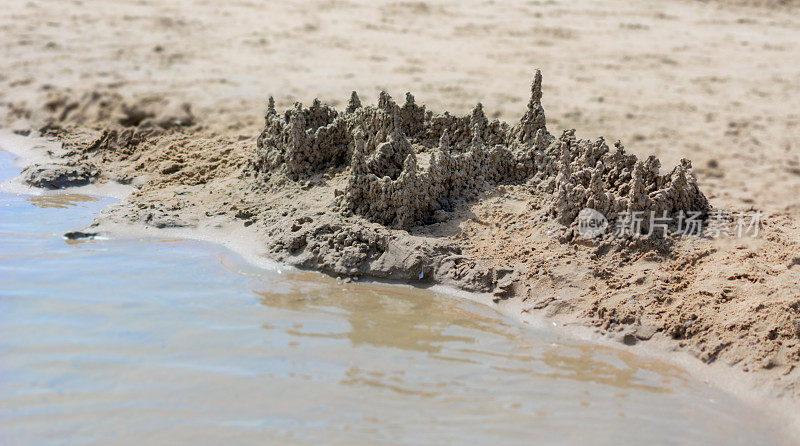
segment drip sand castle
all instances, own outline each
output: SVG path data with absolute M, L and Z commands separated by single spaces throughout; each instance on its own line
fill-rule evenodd
M 526 111 L 514 124 L 488 119 L 479 103 L 469 115 L 434 114 L 408 94 L 401 106 L 383 91 L 376 106 L 363 105 L 355 92 L 341 112 L 316 100 L 307 108 L 299 104 L 279 114 L 270 98 L 263 128 L 257 138 L 211 130 L 192 114 L 190 106 L 151 96 L 131 101 L 114 93 L 49 91 L 44 111 L 13 105 L 16 116 L 43 116 L 41 132 L 63 143 L 45 163 L 28 167 L 21 178 L 33 186 L 54 188 L 112 181 L 134 185 L 134 191 L 121 203 L 108 207 L 92 224 L 66 237 L 121 236 L 152 230 L 224 242 L 249 253 L 346 279 L 367 277 L 429 285 L 438 283 L 481 294 L 513 314 L 541 314 L 559 325 L 583 325 L 627 344 L 649 341 L 688 351 L 706 363 L 721 362 L 747 371 L 772 394 L 798 398 L 800 374 L 794 365 L 800 360 L 800 302 L 791 294 L 792 267 L 775 274 L 769 265 L 793 264 L 791 232 L 778 231 L 730 249 L 707 237 L 653 233 L 645 218 L 638 230 L 621 236 L 607 232 L 579 237 L 579 213 L 589 208 L 613 225 L 637 212 L 671 219 L 691 213 L 704 220 L 712 210 L 686 159 L 664 172 L 654 155 L 641 160 L 617 143 L 610 148 L 603 139 L 584 140 L 567 130 L 557 137 L 548 132 L 542 101 L 542 77 L 537 71 Z M 789 228 L 778 216 L 763 224 Z
M 670 217 L 681 211 L 708 214 L 709 205 L 692 175 L 690 162 L 686 160 L 667 174 L 659 174 L 660 163 L 653 155 L 644 162 L 627 153 L 619 142 L 612 151 L 603 140 L 592 141 L 576 139 L 573 130 L 556 138 L 547 131 L 545 115 L 541 102 L 541 74 L 537 70 L 527 110 L 516 125 L 488 120 L 479 102 L 469 116 L 437 115 L 416 104 L 413 96 L 408 92 L 403 106 L 396 104 L 386 92 L 382 92 L 377 106 L 363 106 L 354 91 L 345 112 L 341 113 L 315 100 L 309 109 L 299 104 L 279 116 L 270 98 L 264 129 L 259 138 L 256 165 L 261 172 L 279 171 L 295 181 L 339 168 L 348 167 L 350 176 L 341 201 L 341 208 L 386 226 L 405 229 L 447 219 L 455 204 L 469 201 L 488 188 L 504 184 L 527 184 L 547 199 L 551 216 L 564 225 L 572 224 L 582 208 L 595 209 L 611 220 L 626 212 L 651 211 Z

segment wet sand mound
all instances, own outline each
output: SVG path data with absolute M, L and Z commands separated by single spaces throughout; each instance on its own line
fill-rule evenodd
M 171 115 L 168 98 L 105 98 L 103 94 L 51 93 L 61 100 L 46 105 L 43 133 L 59 138 L 64 148 L 52 153 L 57 163 L 30 167 L 29 184 L 45 185 L 34 178 L 88 182 L 121 181 L 138 187 L 125 202 L 109 207 L 89 226 L 69 235 L 73 237 L 124 236 L 142 229 L 179 230 L 181 234 L 226 242 L 236 239 L 243 250 L 293 265 L 343 277 L 368 277 L 429 285 L 438 283 L 483 294 L 514 315 L 543 314 L 559 324 L 588 326 L 623 343 L 660 342 L 669 349 L 685 349 L 706 363 L 722 362 L 748 372 L 773 395 L 799 397 L 800 303 L 792 290 L 800 286 L 799 231 L 791 219 L 777 214 L 763 218 L 761 238 L 719 239 L 682 233 L 675 226 L 685 215 L 694 215 L 698 224 L 711 224 L 722 209 L 711 208 L 686 159 L 665 173 L 654 156 L 641 160 L 617 143 L 611 149 L 603 139 L 579 140 L 571 129 L 557 137 L 549 134 L 542 104 L 541 76 L 537 71 L 527 109 L 514 125 L 487 118 L 480 104 L 464 116 L 431 113 L 408 93 L 402 107 L 382 92 L 376 105 L 363 105 L 354 92 L 343 112 L 315 100 L 309 108 L 298 104 L 279 115 L 270 99 L 262 131 L 256 138 L 211 129 L 204 120 L 156 118 Z M 605 232 L 581 233 L 582 213 L 587 210 L 606 221 Z M 618 234 L 609 229 L 627 225 L 637 215 L 640 222 L 629 231 Z M 652 215 L 668 222 L 669 230 L 654 231 Z

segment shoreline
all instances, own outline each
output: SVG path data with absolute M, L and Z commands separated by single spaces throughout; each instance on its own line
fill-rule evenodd
M 369 275 L 381 282 L 405 283 L 481 301 L 519 322 L 635 354 L 660 359 L 752 405 L 800 438 L 800 290 L 800 71 L 800 20 L 798 0 L 668 0 L 660 2 L 561 0 L 498 5 L 494 2 L 310 0 L 301 7 L 285 2 L 219 4 L 194 0 L 166 2 L 39 0 L 9 3 L 0 17 L 6 38 L 0 44 L 5 63 L 0 79 L 0 130 L 0 135 L 58 140 L 49 158 L 38 157 L 14 188 L 57 201 L 45 187 L 80 186 L 79 192 L 111 194 L 124 201 L 106 208 L 89 227 L 75 228 L 68 237 L 175 236 L 221 245 L 246 262 L 285 272 L 298 268 L 356 282 Z M 684 231 L 682 216 L 699 212 L 704 231 Z M 759 214 L 758 235 L 737 236 L 742 222 Z M 719 238 L 709 226 L 735 234 Z M 644 214 L 640 227 L 626 225 Z
M 784 426 L 787 433 L 796 435 L 800 430 L 800 416 L 796 416 L 797 399 L 776 396 L 769 382 L 756 376 L 744 373 L 731 366 L 719 362 L 705 364 L 685 348 L 680 348 L 675 340 L 665 336 L 655 336 L 645 342 L 639 342 L 634 345 L 626 345 L 612 334 L 599 332 L 590 319 L 572 313 L 548 316 L 541 310 L 529 312 L 523 300 L 512 298 L 495 301 L 492 293 L 476 293 L 441 284 L 425 284 L 423 288 L 487 305 L 522 325 L 528 325 L 535 329 L 553 330 L 558 334 L 567 338 L 628 351 L 638 356 L 657 360 L 680 367 L 692 376 L 758 409 L 779 417 L 787 423 L 775 423 Z M 276 271 L 315 271 L 312 269 L 300 268 L 271 259 L 266 252 L 256 249 L 264 243 L 257 230 L 240 225 L 230 224 L 217 227 L 160 228 L 138 224 L 106 223 L 91 226 L 104 236 L 117 239 L 134 238 L 156 238 L 171 237 L 208 243 L 223 247 L 241 257 L 244 261 L 261 269 Z M 9 143 L 9 132 L 2 130 L 0 134 L 0 145 L 7 151 L 25 160 L 25 165 L 54 160 L 37 153 L 39 149 L 8 150 L 19 147 L 13 142 Z M 113 197 L 123 201 L 135 189 L 130 187 L 109 187 L 107 183 L 97 187 L 93 185 L 67 189 L 74 192 Z M 364 277 L 374 282 L 415 286 L 407 281 L 395 281 Z M 37 142 L 35 138 L 13 135 L 12 140 Z M 39 139 L 51 144 L 61 144 L 56 140 Z M 322 272 L 332 278 L 336 275 Z M 10 193 L 21 193 L 18 189 Z

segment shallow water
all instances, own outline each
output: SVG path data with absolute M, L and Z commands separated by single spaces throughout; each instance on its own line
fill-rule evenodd
M 487 444 L 575 443 L 610 444 L 765 444 L 782 442 L 766 417 L 727 395 L 698 382 L 681 369 L 615 349 L 562 339 L 553 333 L 521 326 L 486 306 L 408 286 L 341 282 L 314 273 L 264 270 L 251 266 L 229 251 L 199 242 L 168 240 L 98 240 L 78 243 L 64 240 L 60 234 L 86 225 L 110 200 L 73 193 L 55 196 L 0 194 L 0 444 L 165 444 L 178 442 L 304 444 Z M 0 152 L 0 178 L 9 178 L 18 172 L 9 153 Z

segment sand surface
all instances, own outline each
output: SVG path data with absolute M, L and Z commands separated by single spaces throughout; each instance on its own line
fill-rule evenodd
M 11 1 L 1 12 L 0 124 L 21 134 L 33 129 L 65 143 L 53 162 L 70 163 L 67 177 L 99 182 L 118 180 L 140 188 L 124 204 L 108 210 L 87 233 L 114 232 L 114 227 L 201 228 L 248 238 L 262 256 L 339 275 L 367 275 L 400 280 L 419 280 L 427 266 L 435 271 L 424 279 L 488 293 L 512 311 L 544 315 L 561 324 L 588 326 L 626 344 L 645 344 L 687 352 L 705 363 L 728 364 L 751 387 L 796 406 L 800 393 L 800 162 L 800 15 L 790 2 L 650 2 L 594 1 L 506 3 L 502 2 L 377 2 L 224 3 L 181 0 L 169 3 L 113 1 Z M 297 180 L 279 170 L 258 169 L 257 140 L 263 129 L 267 97 L 274 96 L 278 114 L 298 100 L 307 106 L 317 97 L 343 112 L 354 89 L 365 105 L 378 103 L 383 89 L 403 105 L 406 90 L 430 110 L 468 116 L 479 101 L 489 120 L 498 118 L 514 126 L 526 111 L 534 70 L 543 71 L 542 102 L 550 135 L 574 128 L 578 138 L 619 140 L 641 160 L 657 155 L 665 175 L 684 158 L 691 159 L 698 186 L 714 210 L 763 213 L 763 226 L 758 238 L 671 237 L 669 241 L 578 239 L 572 227 L 549 215 L 552 197 L 532 187 L 528 177 L 515 182 L 490 182 L 458 200 L 451 211 L 420 226 L 384 220 L 342 205 L 352 172 L 348 161 Z

